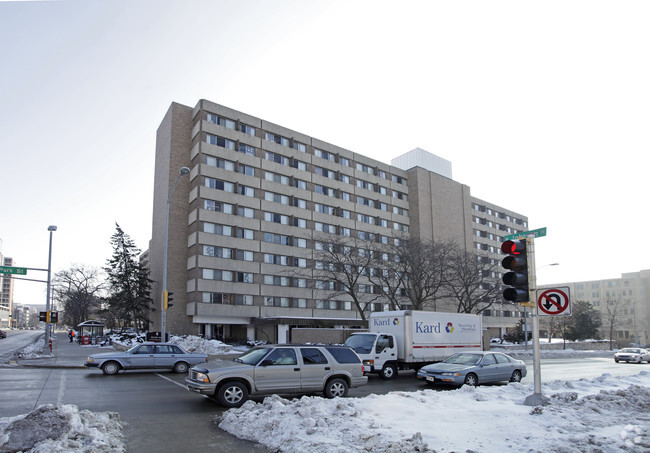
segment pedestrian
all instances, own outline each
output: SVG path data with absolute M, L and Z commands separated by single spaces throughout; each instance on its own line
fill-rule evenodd
M 71 329 L 69 332 L 68 336 L 69 336 L 70 343 L 73 343 L 75 334 L 74 330 Z

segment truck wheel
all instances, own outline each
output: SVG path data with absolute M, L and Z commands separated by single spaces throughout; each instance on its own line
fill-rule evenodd
M 380 373 L 380 376 L 382 379 L 389 380 L 393 379 L 397 377 L 397 372 L 396 368 L 394 364 L 386 364 L 382 369 Z
M 217 391 L 217 399 L 223 406 L 231 408 L 239 407 L 245 403 L 248 397 L 248 391 L 245 385 L 239 382 L 231 381 L 223 384 Z
M 348 386 L 345 380 L 340 378 L 336 378 L 327 382 L 324 391 L 325 396 L 330 399 L 340 397 L 345 397 L 348 392 Z

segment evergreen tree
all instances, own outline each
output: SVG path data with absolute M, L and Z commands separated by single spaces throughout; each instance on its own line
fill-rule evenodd
M 133 326 L 137 329 L 148 329 L 150 321 L 148 316 L 150 305 L 152 301 L 150 294 L 152 280 L 148 276 L 148 269 L 141 265 L 139 261 L 140 250 L 116 222 L 116 231 L 111 238 L 111 244 L 113 248 L 113 253 L 111 259 L 107 260 L 107 265 L 104 269 L 108 276 L 109 295 L 107 299 L 108 303 L 108 310 L 117 321 L 124 326 Z
M 565 332 L 565 338 L 569 340 L 600 339 L 598 331 L 602 324 L 600 313 L 592 307 L 591 303 L 584 301 L 576 301 L 572 307 L 572 313 L 569 319 Z

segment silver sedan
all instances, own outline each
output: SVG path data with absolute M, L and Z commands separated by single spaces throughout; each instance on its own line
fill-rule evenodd
M 418 371 L 417 378 L 430 384 L 443 383 L 460 386 L 464 384 L 474 386 L 484 383 L 507 381 L 518 382 L 528 373 L 524 362 L 513 358 L 505 354 L 496 352 L 465 352 L 452 355 L 441 362 L 424 366 Z
M 623 348 L 614 354 L 614 359 L 617 364 L 620 361 L 640 363 L 643 361 L 650 363 L 650 351 L 640 348 Z
M 207 362 L 207 353 L 192 353 L 175 344 L 169 343 L 144 343 L 134 346 L 125 352 L 117 351 L 89 355 L 85 363 L 86 367 L 100 368 L 104 374 L 111 375 L 117 374 L 120 370 L 149 369 L 155 370 L 166 369 L 172 370 L 177 373 L 186 373 L 191 366 Z

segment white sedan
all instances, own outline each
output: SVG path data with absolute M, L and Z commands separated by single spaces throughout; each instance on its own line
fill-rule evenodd
M 620 361 L 640 363 L 643 361 L 650 363 L 650 351 L 640 348 L 623 348 L 614 354 L 614 359 L 617 364 Z

